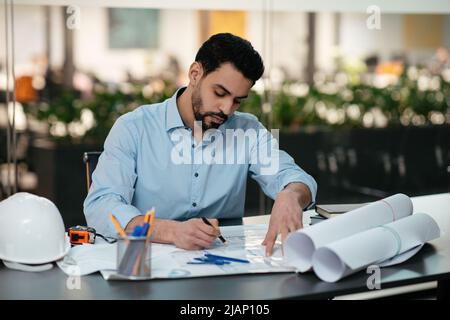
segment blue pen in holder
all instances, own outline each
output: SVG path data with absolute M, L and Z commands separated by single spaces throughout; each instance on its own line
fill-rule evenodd
M 125 238 L 119 236 L 117 243 L 117 274 L 122 277 L 132 280 L 145 280 L 151 278 L 151 241 L 146 236 L 134 236 L 130 235 Z

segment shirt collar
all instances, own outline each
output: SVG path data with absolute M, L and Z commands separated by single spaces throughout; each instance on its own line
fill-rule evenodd
M 179 113 L 177 105 L 177 97 L 178 97 L 183 93 L 186 88 L 187 87 L 180 87 L 175 93 L 172 97 L 168 99 L 166 113 L 166 131 L 168 131 L 172 129 L 181 127 L 185 127 L 185 126 Z
M 182 120 L 178 110 L 177 103 L 177 99 L 184 91 L 187 87 L 181 87 L 176 91 L 172 97 L 168 99 L 168 102 L 166 112 L 166 131 L 176 128 L 182 128 L 186 127 Z M 220 133 L 224 134 L 230 122 L 231 118 L 234 118 L 234 113 L 226 122 L 220 125 L 218 129 Z

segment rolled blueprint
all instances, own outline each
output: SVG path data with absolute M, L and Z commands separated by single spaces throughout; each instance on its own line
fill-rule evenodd
M 334 282 L 339 280 L 346 276 L 375 264 L 381 267 L 387 265 L 391 265 L 403 262 L 411 257 L 428 241 L 438 238 L 440 235 L 440 230 L 434 219 L 429 215 L 422 213 L 417 213 L 396 221 L 367 230 L 337 241 L 316 250 L 313 256 L 312 262 L 314 271 L 319 278 L 328 282 Z
M 409 197 L 403 194 L 397 194 L 348 212 L 337 217 L 331 218 L 307 228 L 289 234 L 286 240 L 285 247 L 285 255 L 287 264 L 296 267 L 298 271 L 303 272 L 310 270 L 312 267 L 312 258 L 316 249 L 333 242 L 380 225 L 386 224 L 395 221 L 412 214 L 413 210 L 413 206 Z

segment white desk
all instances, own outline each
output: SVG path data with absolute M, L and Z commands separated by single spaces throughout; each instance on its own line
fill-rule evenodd
M 430 195 L 415 197 L 411 197 L 413 204 L 413 212 L 416 213 L 420 212 L 429 214 L 434 218 L 440 227 L 443 232 L 446 233 L 450 231 L 450 193 L 443 193 L 441 194 Z M 269 223 L 270 215 L 261 215 L 259 216 L 247 217 L 243 219 L 243 224 L 260 224 Z M 304 222 L 308 220 L 308 217 L 316 215 L 315 210 L 309 210 L 304 212 L 305 217 Z

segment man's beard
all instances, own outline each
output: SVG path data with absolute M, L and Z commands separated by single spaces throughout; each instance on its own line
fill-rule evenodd
M 217 113 L 215 112 L 207 112 L 203 113 L 201 110 L 203 109 L 203 102 L 200 95 L 199 90 L 194 90 L 191 101 L 192 103 L 194 115 L 196 121 L 201 121 L 203 131 L 210 129 L 218 129 L 220 125 L 224 123 L 228 120 L 228 116 L 222 112 Z M 208 116 L 214 116 L 223 120 L 222 123 L 217 123 L 212 121 L 208 125 L 204 119 Z

